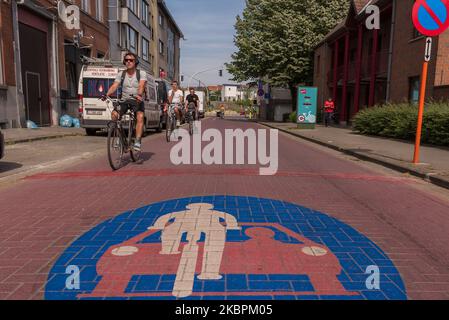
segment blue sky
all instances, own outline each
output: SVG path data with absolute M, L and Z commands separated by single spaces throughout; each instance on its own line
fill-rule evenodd
M 188 77 L 199 71 L 222 66 L 225 62 L 229 62 L 231 54 L 236 50 L 233 41 L 235 20 L 237 15 L 241 14 L 245 6 L 245 0 L 166 0 L 166 3 L 171 13 L 184 34 L 186 41 L 181 40 L 181 74 L 184 74 L 185 85 L 188 85 Z M 218 77 L 218 71 L 213 71 L 201 74 L 198 77 L 201 81 L 209 85 L 228 83 L 233 83 L 229 80 L 230 76 L 223 67 L 224 72 L 223 77 Z

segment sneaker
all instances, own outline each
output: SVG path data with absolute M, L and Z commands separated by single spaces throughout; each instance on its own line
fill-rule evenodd
M 136 151 L 141 151 L 141 143 L 139 142 L 135 142 L 133 146 L 133 149 Z
M 179 127 L 181 125 L 179 120 L 178 119 L 176 123 L 177 127 Z

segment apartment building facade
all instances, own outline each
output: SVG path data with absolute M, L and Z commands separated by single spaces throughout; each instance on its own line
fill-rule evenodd
M 352 118 L 360 109 L 388 102 L 417 101 L 419 95 L 420 77 L 425 47 L 425 38 L 415 30 L 411 18 L 414 1 L 394 0 L 352 0 L 347 17 L 329 33 L 317 46 L 315 50 L 314 83 L 319 89 L 319 104 L 323 105 L 325 100 L 330 97 L 336 102 L 340 120 L 344 123 L 350 123 Z M 432 97 L 436 99 L 449 98 L 449 71 L 447 67 L 447 55 L 449 48 L 449 34 L 445 33 L 434 39 L 432 59 L 429 66 L 429 74 L 427 86 L 427 97 Z M 380 29 L 369 30 L 366 26 L 366 20 L 369 16 L 366 12 L 366 6 L 371 4 L 378 6 L 380 10 Z
M 158 48 L 157 57 L 157 69 L 160 77 L 171 81 L 175 80 L 180 82 L 180 58 L 181 54 L 180 49 L 180 40 L 184 38 L 184 36 L 170 12 L 164 0 L 157 0 L 158 7 L 157 26 L 157 50 Z
M 154 18 L 157 14 L 154 4 L 157 0 L 109 0 L 109 11 L 110 19 L 109 23 L 110 37 L 110 59 L 114 61 L 122 61 L 124 54 L 128 51 L 136 53 L 139 57 L 140 63 L 139 68 L 153 75 L 155 74 L 154 67 L 156 57 L 154 44 L 155 40 Z
M 139 55 L 141 63 L 140 68 L 157 77 L 165 78 L 169 81 L 175 80 L 179 80 L 180 50 L 180 40 L 184 37 L 171 14 L 164 1 L 158 0 L 110 0 L 109 12 L 110 14 L 110 56 L 112 60 L 121 61 L 124 54 L 129 50 Z
M 72 108 L 77 108 L 77 87 L 79 72 L 81 68 L 81 56 L 100 57 L 108 53 L 109 41 L 107 0 L 88 1 L 84 0 L 62 1 L 40 0 L 26 0 L 22 3 L 14 1 L 0 1 L 0 124 L 3 128 L 24 127 L 28 119 L 41 126 L 57 125 L 60 116 L 64 113 L 70 113 Z M 69 29 L 58 12 L 58 5 L 61 1 L 66 6 L 74 4 L 80 8 L 79 22 L 80 29 Z

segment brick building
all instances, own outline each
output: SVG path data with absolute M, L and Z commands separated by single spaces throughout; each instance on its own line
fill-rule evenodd
M 317 45 L 315 50 L 314 85 L 319 88 L 319 105 L 323 105 L 327 97 L 332 97 L 336 103 L 340 119 L 344 123 L 349 123 L 354 115 L 362 108 L 386 102 L 417 101 L 419 93 L 420 77 L 425 47 L 425 38 L 415 30 L 411 18 L 414 1 L 396 0 L 351 0 L 350 9 L 345 19 L 339 24 Z M 434 37 L 432 59 L 429 65 L 429 74 L 427 86 L 427 97 L 432 97 L 436 99 L 449 98 L 449 35 L 447 31 L 438 37 Z M 366 6 L 372 4 L 377 5 L 380 10 L 380 29 L 368 30 L 365 23 L 369 15 L 365 12 Z
M 27 120 L 32 120 L 41 126 L 56 125 L 62 113 L 73 113 L 77 106 L 77 86 L 81 62 L 80 57 L 84 55 L 90 57 L 102 57 L 108 52 L 109 46 L 108 13 L 107 0 L 85 0 L 63 1 L 66 6 L 74 4 L 80 8 L 80 30 L 68 29 L 58 13 L 58 1 L 48 0 L 26 0 L 22 3 L 13 0 L 0 2 L 0 125 L 4 127 L 14 127 L 25 126 Z

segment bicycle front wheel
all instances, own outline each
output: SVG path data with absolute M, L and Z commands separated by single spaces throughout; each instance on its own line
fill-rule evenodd
M 174 123 L 173 122 L 173 118 L 169 115 L 167 115 L 166 126 L 166 138 L 167 142 L 170 142 L 170 140 Z
M 108 136 L 107 140 L 108 148 L 108 158 L 111 168 L 115 171 L 120 169 L 122 165 L 123 156 L 124 152 L 123 139 L 121 132 L 116 123 L 110 123 L 108 129 Z
M 133 147 L 135 142 L 137 141 L 136 137 L 136 133 L 135 122 L 130 120 L 129 124 L 128 139 L 128 144 L 130 153 L 130 157 L 132 162 L 138 162 L 140 159 L 141 155 L 141 151 L 135 150 Z
M 193 129 L 194 122 L 193 117 L 190 117 L 189 120 L 189 133 L 191 137 L 193 135 L 194 127 Z

